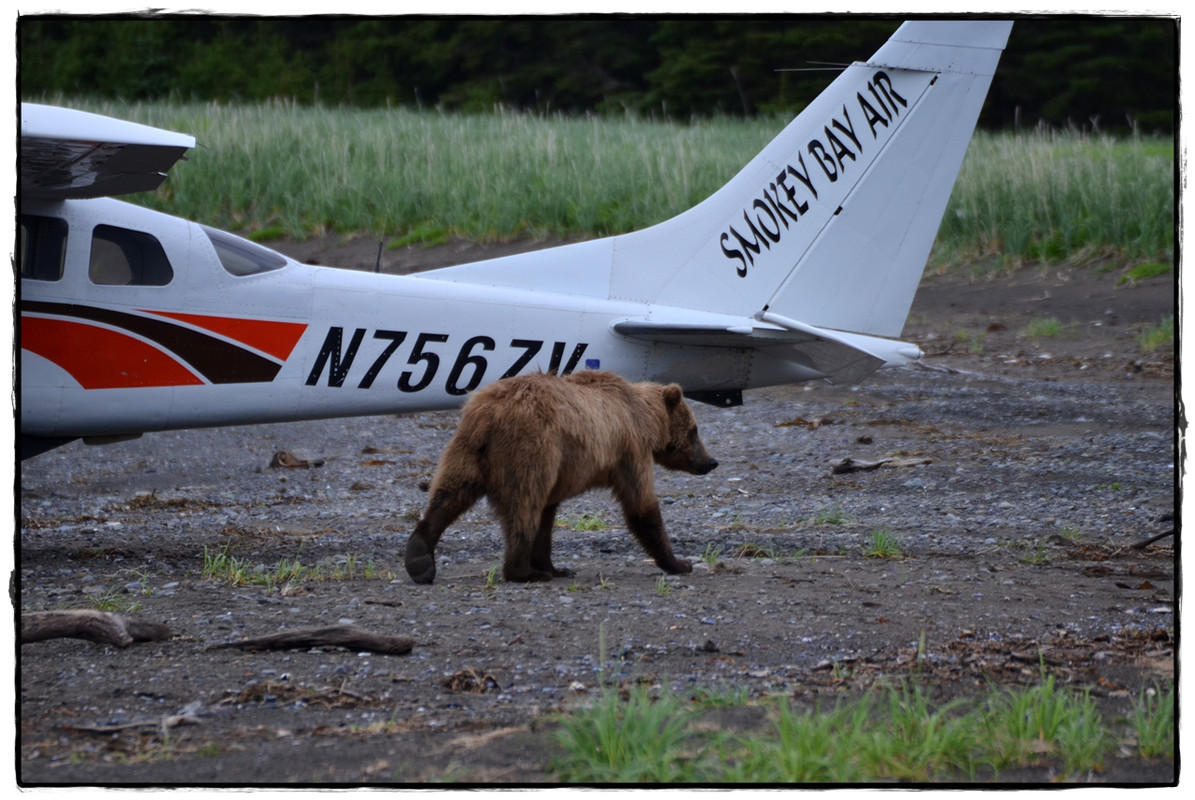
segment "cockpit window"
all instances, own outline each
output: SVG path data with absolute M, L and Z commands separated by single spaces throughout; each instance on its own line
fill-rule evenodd
M 170 283 L 173 277 L 173 269 L 159 241 L 150 234 L 108 225 L 97 225 L 93 230 L 89 269 L 89 277 L 93 284 L 104 285 L 164 286 Z
M 20 217 L 20 258 L 22 278 L 49 281 L 56 281 L 62 278 L 68 225 L 63 219 L 23 214 Z
M 247 276 L 281 268 L 287 264 L 285 257 L 269 249 L 223 231 L 205 226 L 200 226 L 210 239 L 224 268 L 233 276 Z

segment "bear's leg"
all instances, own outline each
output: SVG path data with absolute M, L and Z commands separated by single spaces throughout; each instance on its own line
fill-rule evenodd
M 670 574 L 685 574 L 693 571 L 690 562 L 679 559 L 673 554 L 669 539 L 664 527 L 660 511 L 658 506 L 652 509 L 633 511 L 623 509 L 628 527 L 644 549 L 661 569 Z
M 692 572 L 691 564 L 678 558 L 673 554 L 670 542 L 664 526 L 658 502 L 651 488 L 649 473 L 644 481 L 643 477 L 620 481 L 613 487 L 615 495 L 622 505 L 627 526 L 643 548 L 661 569 L 670 574 L 683 574 Z
M 525 497 L 520 497 L 512 503 L 506 502 L 504 498 L 491 495 L 489 499 L 492 508 L 501 521 L 505 544 L 503 576 L 507 582 L 540 582 L 549 581 L 554 577 L 552 573 L 534 565 L 533 560 L 538 532 L 545 511 L 527 503 Z
M 420 584 L 429 584 L 434 581 L 436 570 L 434 551 L 441 536 L 448 526 L 477 501 L 483 492 L 479 486 L 467 485 L 454 490 L 434 489 L 427 510 L 407 542 L 405 554 L 405 567 L 413 581 Z
M 552 538 L 557 510 L 557 505 L 546 507 L 541 517 L 540 523 L 532 549 L 530 563 L 533 570 L 548 572 L 555 577 L 571 577 L 576 574 L 571 569 L 554 567 L 551 557 Z

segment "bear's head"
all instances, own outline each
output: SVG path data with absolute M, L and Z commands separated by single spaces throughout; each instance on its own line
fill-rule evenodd
M 710 456 L 699 436 L 696 421 L 684 398 L 680 386 L 676 384 L 658 387 L 663 401 L 667 419 L 667 437 L 662 448 L 656 450 L 653 454 L 655 462 L 666 468 L 703 475 L 713 470 L 719 463 Z

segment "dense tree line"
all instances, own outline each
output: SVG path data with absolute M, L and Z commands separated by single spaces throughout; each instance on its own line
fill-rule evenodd
M 397 104 L 458 110 L 485 110 L 498 104 L 535 112 L 636 112 L 682 118 L 694 115 L 793 112 L 809 101 L 831 79 L 835 66 L 870 54 L 900 23 L 894 18 L 799 17 L 644 17 L 630 16 L 443 18 L 420 17 L 360 18 L 77 17 L 27 16 L 18 19 L 19 84 L 23 98 L 78 93 L 136 99 L 259 100 L 283 96 L 301 102 L 364 107 Z M 987 127 L 1045 124 L 1122 129 L 1131 120 L 1144 131 L 1172 131 L 1176 120 L 1177 21 L 1127 17 L 1044 17 L 1019 19 L 996 77 L 983 122 Z

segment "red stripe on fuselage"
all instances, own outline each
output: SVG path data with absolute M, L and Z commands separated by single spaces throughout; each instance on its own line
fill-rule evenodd
M 303 323 L 294 323 L 255 319 L 239 318 L 148 310 L 143 309 L 144 313 L 149 313 L 183 322 L 199 327 L 249 346 L 283 361 L 287 359 L 308 326 Z
M 202 385 L 204 381 L 181 363 L 160 350 L 138 339 L 112 330 L 89 324 L 60 319 L 21 316 L 21 348 L 48 359 L 66 371 L 85 389 L 124 388 L 193 385 Z

